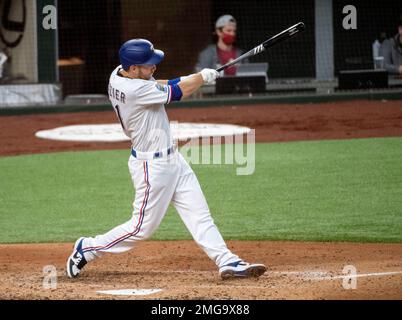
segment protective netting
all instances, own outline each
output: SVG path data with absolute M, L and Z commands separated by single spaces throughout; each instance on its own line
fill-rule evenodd
M 333 3 L 333 13 L 334 19 L 333 23 L 334 35 L 334 49 L 335 71 L 337 75 L 340 70 L 369 69 L 373 69 L 373 60 L 372 47 L 375 40 L 380 40 L 385 35 L 386 38 L 394 37 L 398 32 L 398 24 L 402 17 L 402 1 L 396 0 L 369 1 L 359 0 L 354 1 L 340 0 L 335 0 Z M 352 3 L 356 7 L 357 15 L 357 29 L 344 30 L 342 22 L 345 16 L 342 12 L 343 8 Z
M 251 59 L 250 62 L 268 62 L 270 77 L 314 77 L 314 1 L 224 1 L 173 0 L 169 1 L 124 1 L 84 1 L 78 13 L 74 8 L 74 1 L 59 1 L 60 28 L 59 32 L 60 50 L 60 57 L 65 58 L 78 56 L 85 60 L 84 91 L 89 92 L 99 91 L 100 86 L 106 80 L 108 73 L 118 62 L 117 52 L 120 44 L 126 40 L 139 37 L 151 40 L 155 46 L 165 52 L 165 61 L 158 67 L 157 76 L 161 78 L 173 78 L 179 75 L 185 75 L 193 72 L 199 53 L 214 40 L 215 20 L 223 14 L 231 14 L 237 21 L 237 46 L 245 50 L 251 49 L 269 37 L 300 21 L 304 21 L 308 27 L 303 35 L 281 44 L 269 51 Z
M 402 2 L 398 0 L 367 1 L 357 0 L 352 2 L 357 12 L 357 29 L 346 30 L 343 24 L 346 14 L 342 11 L 351 2 L 344 0 L 268 0 L 264 1 L 252 0 L 245 1 L 223 0 L 137 0 L 60 0 L 51 2 L 57 5 L 58 23 L 56 44 L 58 53 L 58 76 L 63 88 L 63 95 L 90 93 L 105 94 L 109 74 L 118 63 L 118 49 L 124 41 L 134 38 L 145 38 L 151 40 L 155 46 L 165 52 L 165 60 L 158 67 L 157 78 L 171 78 L 192 73 L 200 52 L 207 46 L 213 43 L 215 19 L 224 14 L 231 14 L 237 21 L 237 47 L 249 50 L 271 36 L 300 21 L 305 22 L 306 28 L 304 33 L 274 47 L 268 51 L 250 59 L 250 62 L 269 62 L 268 76 L 270 80 L 281 79 L 315 79 L 318 73 L 330 78 L 336 77 L 340 70 L 373 69 L 373 56 L 372 45 L 382 32 L 391 37 L 398 33 L 397 22 L 402 12 Z M 11 63 L 5 64 L 5 75 L 25 75 L 25 82 L 40 82 L 40 71 L 53 67 L 37 57 L 36 34 L 39 27 L 34 23 L 27 23 L 24 38 L 28 50 L 9 49 Z M 26 20 L 40 18 L 40 9 L 31 4 L 43 5 L 47 0 L 28 1 L 16 0 L 1 0 L 0 7 L 4 12 L 4 3 L 10 2 L 14 5 L 25 2 L 27 7 Z M 3 33 L 5 27 L 4 14 L 0 12 Z M 0 49 L 7 47 L 2 40 Z

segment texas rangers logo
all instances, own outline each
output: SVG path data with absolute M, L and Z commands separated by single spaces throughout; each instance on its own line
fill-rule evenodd
M 167 86 L 162 85 L 160 84 L 156 84 L 156 88 L 161 91 L 163 92 L 167 92 Z

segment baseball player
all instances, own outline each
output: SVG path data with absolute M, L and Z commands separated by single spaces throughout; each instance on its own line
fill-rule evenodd
M 144 39 L 133 39 L 123 44 L 119 51 L 120 65 L 111 73 L 109 85 L 109 97 L 124 132 L 132 141 L 131 154 L 128 161 L 128 166 L 136 192 L 133 204 L 133 214 L 130 220 L 101 235 L 79 238 L 74 245 L 73 251 L 67 262 L 67 273 L 70 278 L 76 278 L 87 263 L 107 253 L 120 253 L 132 249 L 139 241 L 149 238 L 161 223 L 170 203 L 173 204 L 195 241 L 218 266 L 221 278 L 260 276 L 267 270 L 263 264 L 254 264 L 246 263 L 228 249 L 211 216 L 207 203 L 195 174 L 174 145 L 166 112 L 165 105 L 189 96 L 196 91 L 204 84 L 212 83 L 219 75 L 214 69 L 204 69 L 195 74 L 171 80 L 156 80 L 152 77 L 157 65 L 165 58 L 163 51 L 154 49 L 152 43 Z

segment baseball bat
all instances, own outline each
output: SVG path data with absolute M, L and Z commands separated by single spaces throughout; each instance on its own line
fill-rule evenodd
M 274 46 L 274 45 L 292 37 L 305 29 L 305 24 L 302 22 L 300 22 L 275 35 L 254 48 L 235 59 L 216 69 L 218 72 L 223 70 L 249 57 L 254 56 L 264 51 L 270 47 Z

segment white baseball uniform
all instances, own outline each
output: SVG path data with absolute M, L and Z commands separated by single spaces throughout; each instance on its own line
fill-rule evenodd
M 174 146 L 170 130 L 169 122 L 164 105 L 170 103 L 172 99 L 172 86 L 159 84 L 154 80 L 129 79 L 118 74 L 121 65 L 111 73 L 109 85 L 109 96 L 121 124 L 126 135 L 131 138 L 132 148 L 128 163 L 129 169 L 136 192 L 133 204 L 133 215 L 130 220 L 102 235 L 84 239 L 82 246 L 86 261 L 90 261 L 101 256 L 104 252 L 117 253 L 124 252 L 134 247 L 137 241 L 149 238 L 158 227 L 166 212 L 170 203 L 172 203 L 196 242 L 219 267 L 240 260 L 238 256 L 233 254 L 227 247 L 211 216 L 207 203 L 196 176 L 191 168 Z

